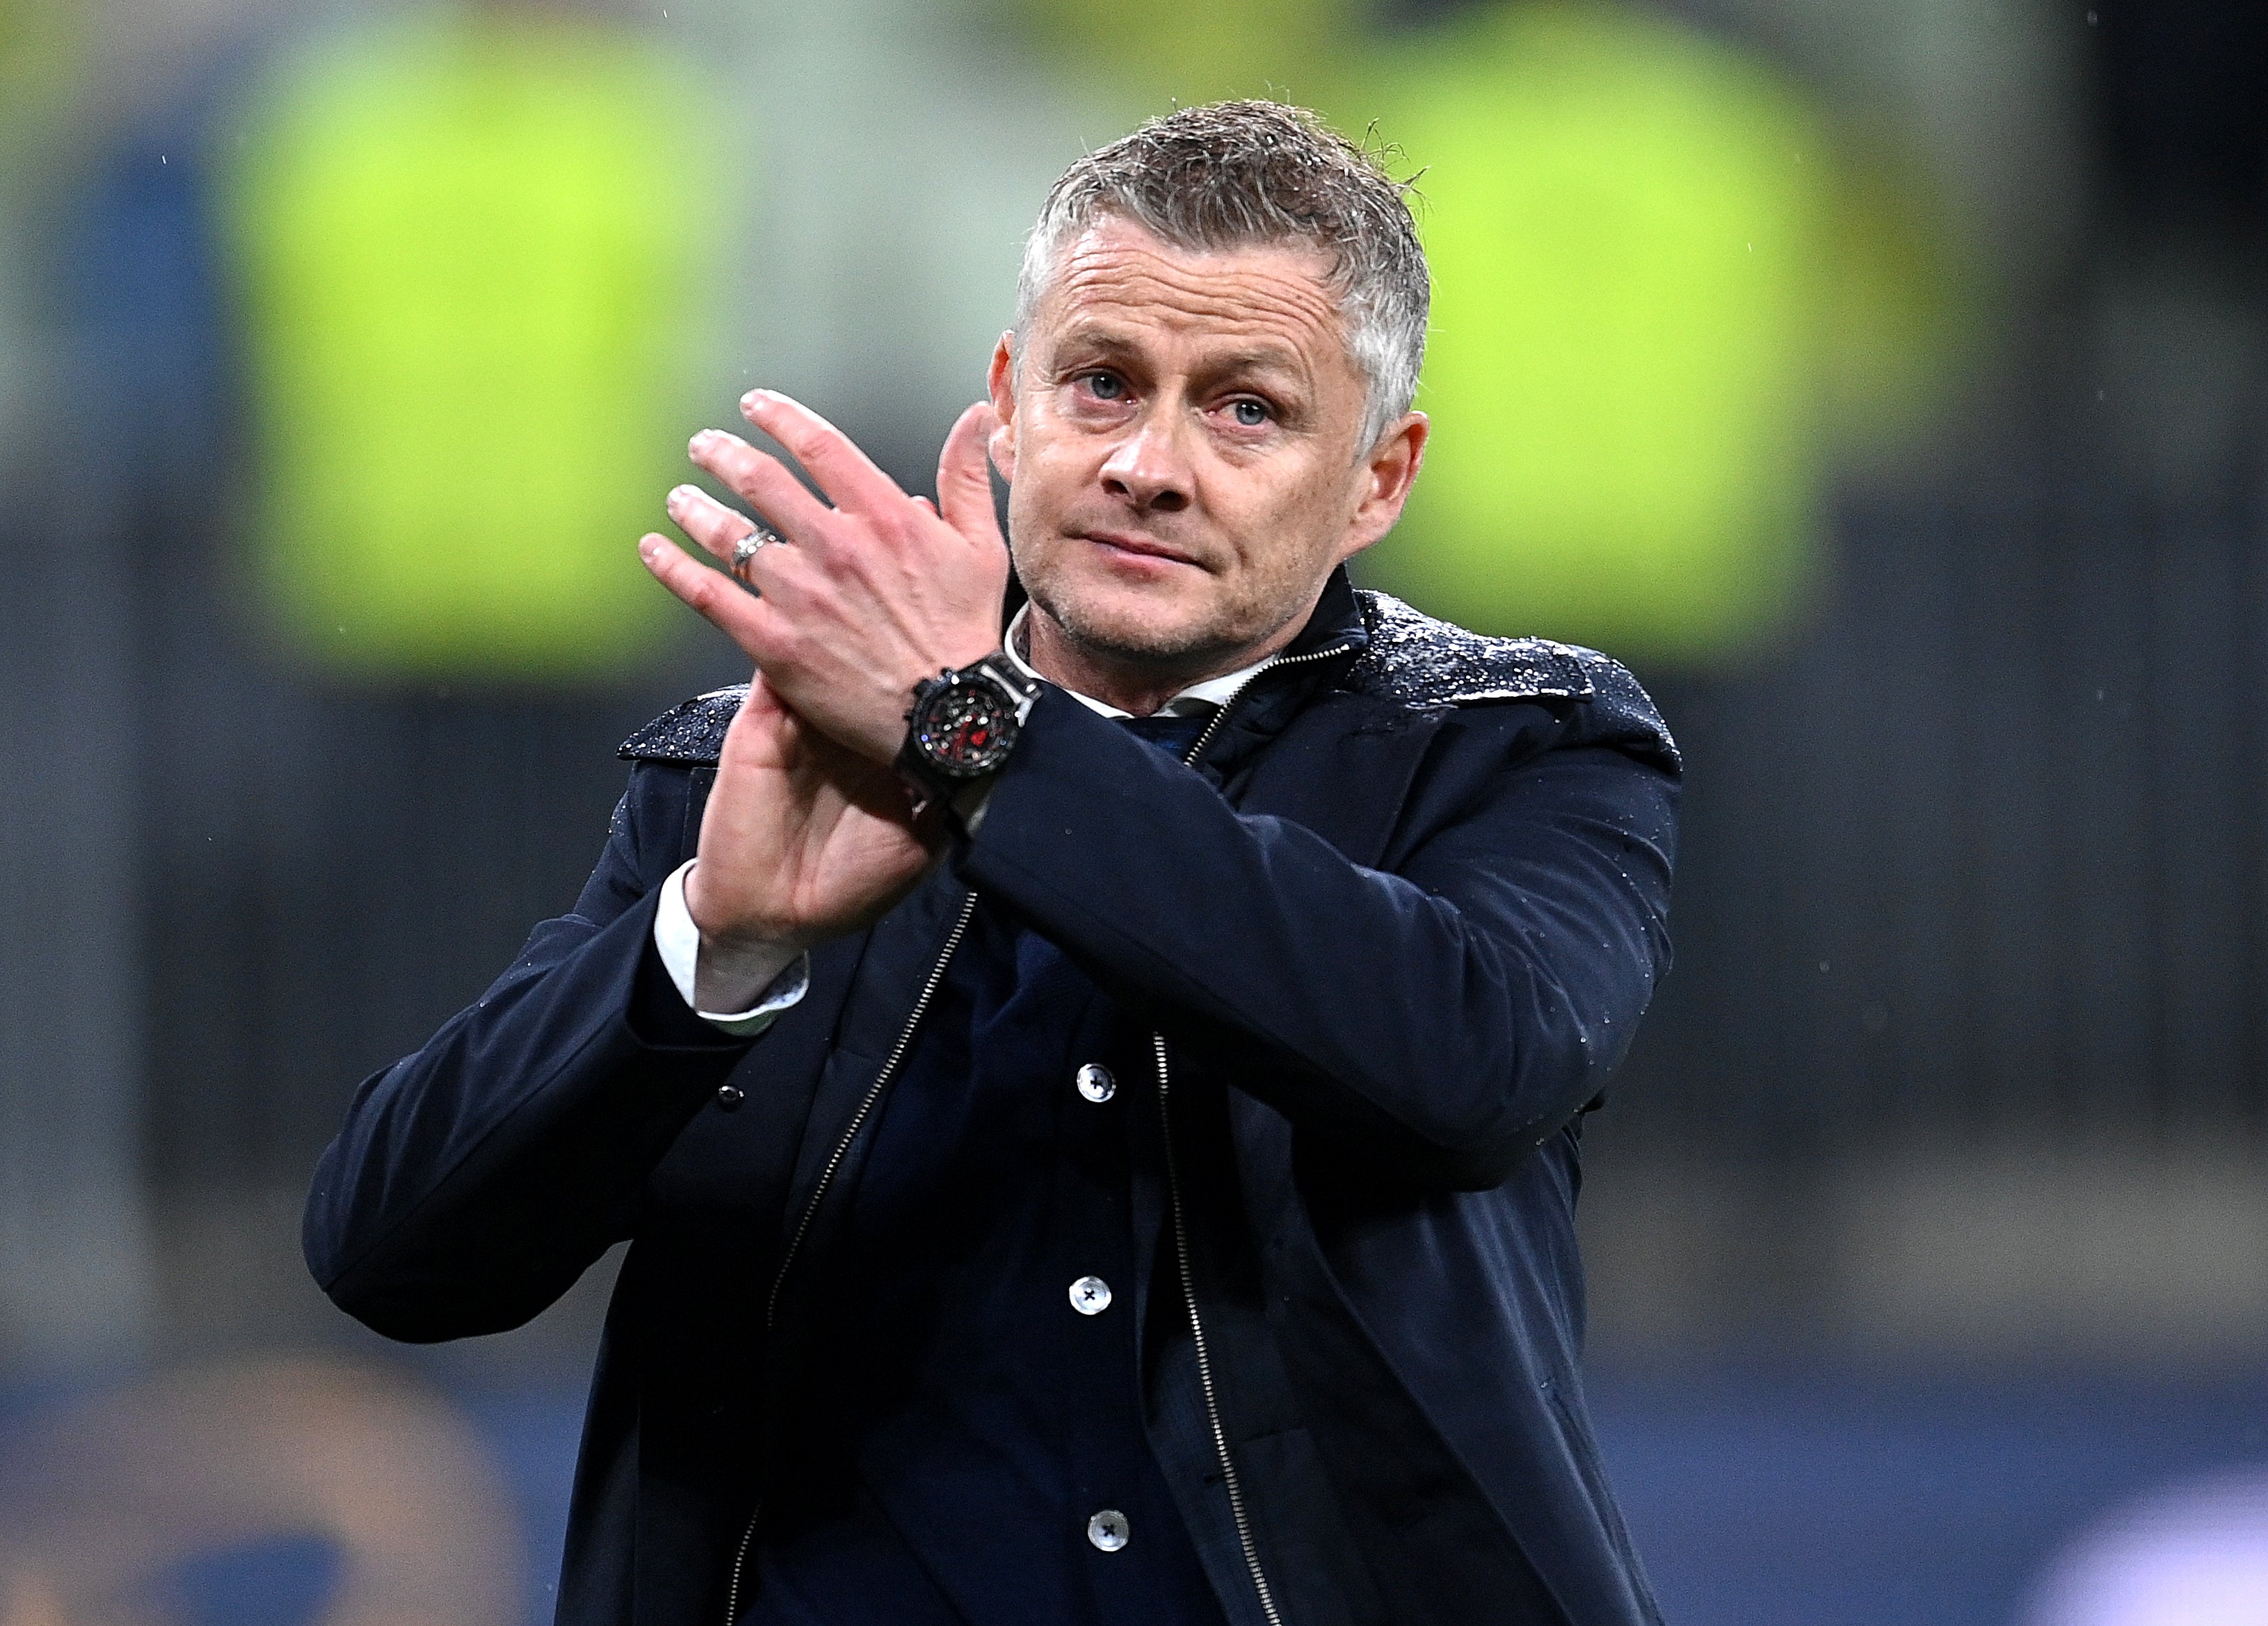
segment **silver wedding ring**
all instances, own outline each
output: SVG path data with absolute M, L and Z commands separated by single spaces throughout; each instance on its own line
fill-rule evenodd
M 783 543 L 784 539 L 763 526 L 759 526 L 737 543 L 731 558 L 730 570 L 735 578 L 747 585 L 747 567 L 757 551 L 763 547 Z

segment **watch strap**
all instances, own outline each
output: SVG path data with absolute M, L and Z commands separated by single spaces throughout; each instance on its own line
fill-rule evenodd
M 999 684 L 1015 702 L 1013 714 L 1020 726 L 1027 719 L 1044 685 L 1042 681 L 1021 669 L 1003 651 L 996 651 L 960 670 L 965 674 L 981 673 Z

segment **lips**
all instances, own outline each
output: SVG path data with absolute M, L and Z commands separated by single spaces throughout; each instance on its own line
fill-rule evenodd
M 1109 532 L 1076 533 L 1079 539 L 1125 553 L 1167 562 L 1197 567 L 1198 562 L 1182 551 L 1149 538 L 1128 533 Z

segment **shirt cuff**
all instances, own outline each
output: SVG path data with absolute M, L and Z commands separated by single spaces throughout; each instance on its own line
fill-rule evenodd
M 684 901 L 684 877 L 695 861 L 689 860 L 671 872 L 661 886 L 653 931 L 656 950 L 676 990 L 688 1008 L 722 1031 L 735 1037 L 752 1037 L 766 1030 L 778 1014 L 801 1000 L 808 989 L 809 957 L 806 952 L 776 976 L 754 1007 L 738 1013 L 718 1013 L 701 1010 L 696 1002 L 696 982 L 701 938 Z

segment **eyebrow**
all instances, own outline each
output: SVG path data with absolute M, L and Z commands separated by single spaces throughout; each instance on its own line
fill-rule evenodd
M 1276 373 L 1295 380 L 1306 376 L 1297 354 L 1279 345 L 1263 344 L 1204 358 L 1198 372 L 1202 378 L 1242 372 Z M 1099 327 L 1073 327 L 1058 335 L 1053 347 L 1058 353 L 1067 349 L 1090 349 L 1108 357 L 1136 357 L 1141 347 L 1123 336 Z
M 1300 376 L 1305 371 L 1295 353 L 1277 346 L 1267 345 L 1233 352 L 1209 361 L 1207 371 L 1225 372 L 1271 372 Z

